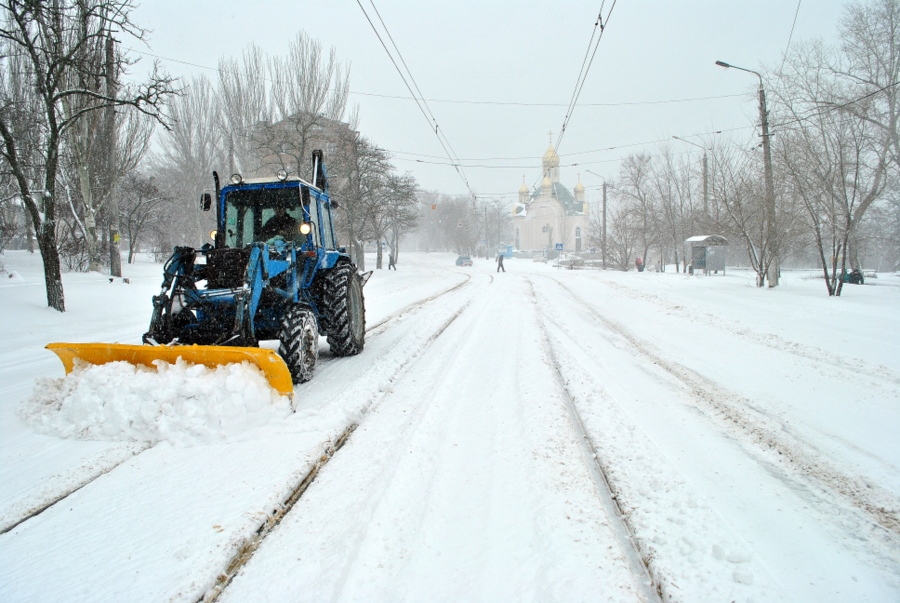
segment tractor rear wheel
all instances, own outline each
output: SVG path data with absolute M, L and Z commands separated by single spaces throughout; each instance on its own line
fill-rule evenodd
M 294 384 L 307 382 L 312 378 L 318 355 L 318 329 L 314 313 L 308 306 L 296 305 L 290 308 L 283 318 L 279 337 L 280 343 L 278 352 L 287 365 Z
M 363 350 L 365 339 L 365 315 L 362 282 L 354 266 L 348 263 L 340 263 L 323 275 L 321 295 L 321 311 L 324 317 L 327 331 L 327 339 L 334 356 L 350 356 L 358 354 Z

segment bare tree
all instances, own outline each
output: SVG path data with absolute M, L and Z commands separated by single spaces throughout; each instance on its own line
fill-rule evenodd
M 417 197 L 418 189 L 415 179 L 409 172 L 403 175 L 392 174 L 388 177 L 386 184 L 388 196 L 386 205 L 383 209 L 385 218 L 387 241 L 390 251 L 396 263 L 399 256 L 399 249 L 401 240 L 407 233 L 416 228 L 418 221 L 418 201 Z
M 852 2 L 847 5 L 839 30 L 842 44 L 839 57 L 830 59 L 830 70 L 840 80 L 851 85 L 841 86 L 843 93 L 831 98 L 817 99 L 823 107 L 832 108 L 851 113 L 875 127 L 888 144 L 890 151 L 890 159 L 895 169 L 900 169 L 900 92 L 896 83 L 900 80 L 900 0 L 871 0 L 867 2 Z
M 733 145 L 717 148 L 712 156 L 714 165 L 710 182 L 711 196 L 713 201 L 711 219 L 720 231 L 728 232 L 742 242 L 746 250 L 751 267 L 756 272 L 756 286 L 764 287 L 769 264 L 772 260 L 771 254 L 766 254 L 766 215 L 765 196 L 759 171 L 760 161 L 750 153 Z
M 851 254 L 850 246 L 858 225 L 869 206 L 878 198 L 885 186 L 886 176 L 887 147 L 877 137 L 873 138 L 866 122 L 853 113 L 840 111 L 822 111 L 803 121 L 802 127 L 785 130 L 778 145 L 779 156 L 787 172 L 791 191 L 806 207 L 809 229 L 814 236 L 829 295 L 840 295 L 843 282 L 842 277 Z
M 349 89 L 349 68 L 343 68 L 338 64 L 334 49 L 325 57 L 318 41 L 301 31 L 290 45 L 287 58 L 270 58 L 270 71 L 273 81 L 272 87 L 273 123 L 254 134 L 259 137 L 258 145 L 264 155 L 263 161 L 266 166 L 274 169 L 283 168 L 293 173 L 305 174 L 312 149 L 311 143 L 317 136 L 321 138 L 323 128 L 330 122 L 339 122 L 345 113 Z
M 642 258 L 646 256 L 651 247 L 657 244 L 659 240 L 658 203 L 652 181 L 652 159 L 649 154 L 629 155 L 622 163 L 620 169 L 618 196 L 621 203 L 625 203 L 629 209 L 621 214 L 628 219 L 623 221 L 634 230 L 629 240 L 637 243 L 642 251 Z
M 809 231 L 814 238 L 829 295 L 840 295 L 847 263 L 858 269 L 859 263 L 856 251 L 859 225 L 867 209 L 879 199 L 886 186 L 894 141 L 882 119 L 890 102 L 878 99 L 879 93 L 862 96 L 849 103 L 841 101 L 859 88 L 859 81 L 850 81 L 838 66 L 844 61 L 852 63 L 852 58 L 837 55 L 821 43 L 799 45 L 785 63 L 786 70 L 779 74 L 777 93 L 779 107 L 785 118 L 780 139 L 776 144 L 790 192 L 805 206 Z M 887 47 L 871 49 L 882 52 L 881 61 L 895 60 Z
M 163 212 L 171 205 L 172 199 L 164 196 L 156 185 L 153 177 L 147 177 L 138 173 L 131 173 L 123 181 L 120 188 L 123 203 L 119 207 L 121 220 L 124 225 L 128 240 L 128 263 L 133 263 L 141 241 L 147 231 L 159 221 Z
M 659 207 L 659 217 L 658 221 L 659 233 L 658 241 L 662 263 L 666 255 L 666 247 L 673 252 L 677 272 L 681 267 L 679 263 L 680 251 L 686 238 L 694 234 L 695 214 L 691 186 L 691 171 L 689 166 L 676 161 L 670 147 L 666 145 L 658 157 L 652 171 L 652 184 Z M 682 264 L 685 269 L 690 258 L 682 257 Z
M 376 208 L 383 200 L 382 187 L 391 169 L 388 154 L 351 127 L 338 132 L 340 153 L 334 156 L 329 174 L 332 184 L 332 197 L 339 202 L 335 223 L 340 235 L 348 240 L 351 258 L 355 265 L 361 270 L 365 270 L 364 243 L 368 240 L 373 240 L 377 238 L 374 220 L 378 214 Z
M 162 141 L 162 156 L 157 159 L 158 185 L 163 195 L 176 200 L 171 207 L 171 228 L 159 234 L 166 240 L 159 241 L 162 251 L 175 245 L 187 245 L 197 247 L 208 239 L 205 234 L 216 227 L 209 221 L 214 219 L 199 211 L 197 203 L 202 192 L 212 186 L 212 171 L 223 163 L 222 146 L 222 132 L 219 126 L 218 108 L 212 86 L 206 77 L 194 77 L 183 92 L 168 108 L 172 123 Z
M 629 269 L 631 259 L 634 255 L 636 244 L 638 240 L 641 220 L 636 214 L 633 206 L 620 196 L 618 189 L 614 197 L 615 201 L 608 209 L 607 252 L 610 263 L 619 270 L 625 271 Z
M 222 107 L 218 114 L 224 142 L 227 147 L 227 161 L 228 173 L 256 174 L 259 170 L 261 161 L 266 153 L 262 147 L 266 138 L 265 131 L 272 123 L 272 112 L 266 84 L 266 61 L 260 48 L 252 44 L 244 52 L 240 61 L 222 58 L 219 62 L 218 101 Z
M 99 32 L 114 31 L 142 40 L 146 33 L 130 21 L 131 0 L 97 0 L 87 5 L 68 2 L 34 2 L 23 0 L 3 0 L 0 4 L 3 22 L 0 28 L 0 73 L 8 74 L 0 89 L 0 156 L 11 172 L 34 225 L 43 262 L 48 305 L 60 311 L 65 309 L 56 231 L 57 183 L 61 146 L 69 130 L 86 114 L 113 106 L 131 106 L 161 122 L 160 109 L 166 97 L 172 93 L 171 79 L 155 69 L 147 82 L 134 89 L 127 89 L 115 96 L 71 84 L 80 80 L 79 74 L 92 74 L 92 66 L 81 62 L 83 48 L 92 47 Z M 85 19 L 102 24 L 85 33 L 79 24 Z M 69 102 L 84 108 L 68 114 L 64 106 Z M 74 101 L 86 98 L 97 98 L 97 103 L 87 105 Z

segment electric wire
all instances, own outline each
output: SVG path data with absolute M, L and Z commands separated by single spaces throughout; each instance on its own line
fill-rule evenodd
M 447 139 L 440 130 L 438 123 L 420 92 L 418 96 L 413 90 L 381 36 L 377 28 L 360 0 L 356 0 L 358 5 L 372 28 L 382 46 L 387 53 L 392 63 L 400 75 L 404 84 L 416 100 L 416 103 L 423 115 L 429 123 L 429 130 L 433 122 L 435 135 L 448 157 L 454 164 L 453 166 L 465 185 L 471 196 L 475 199 L 475 194 L 462 168 L 457 161 L 454 162 L 454 153 Z M 410 79 L 419 91 L 411 72 L 408 68 L 387 27 L 374 4 L 374 0 L 369 0 L 376 14 L 400 59 L 406 69 Z M 423 104 L 427 108 L 427 112 L 422 108 Z
M 554 148 L 559 149 L 574 111 L 590 70 L 611 15 L 618 1 L 614 0 L 604 20 L 602 13 L 605 4 L 605 0 L 601 4 L 600 13 L 593 29 L 591 39 L 593 40 L 597 27 L 600 27 L 600 33 L 597 39 L 587 67 L 582 70 L 576 83 L 572 98 Z
M 670 142 L 669 138 L 659 139 L 630 143 L 597 149 L 564 154 L 560 157 L 567 157 L 618 150 L 631 147 Z M 538 161 L 542 158 L 532 156 L 525 157 L 491 158 L 474 158 L 462 159 L 459 161 L 510 161 L 529 160 Z M 464 167 L 473 168 L 496 169 L 516 169 L 520 168 L 529 169 L 535 168 L 536 164 L 507 166 L 468 164 Z M 727 129 L 712 131 L 684 136 L 687 137 L 695 137 L 752 129 L 756 127 L 748 125 Z M 444 159 L 439 156 L 413 153 L 383 149 L 395 155 L 407 155 L 432 159 Z M 618 161 L 618 159 L 608 160 L 582 161 L 565 164 L 559 167 L 576 167 L 580 165 L 589 165 L 597 163 L 606 163 L 612 161 Z M 410 161 L 424 163 L 438 163 L 422 161 L 415 159 L 408 159 L 401 157 L 396 158 L 402 161 Z
M 696 102 L 734 98 L 745 96 L 744 93 L 672 99 L 637 101 L 579 103 L 579 107 L 611 107 L 668 104 Z M 569 107 L 567 103 L 533 102 L 498 101 L 428 98 L 423 100 L 432 103 L 478 105 L 495 106 L 546 107 Z M 209 71 L 221 73 L 221 69 L 163 56 L 129 47 L 128 51 L 165 61 L 176 63 Z M 416 102 L 416 98 L 410 97 L 358 91 L 351 91 L 347 92 L 352 95 Z M 268 82 L 277 82 L 265 76 L 263 79 Z
M 783 71 L 784 65 L 786 61 L 792 38 L 796 24 L 802 0 L 798 0 L 797 7 L 795 13 L 794 18 L 787 43 L 786 47 L 784 52 L 783 59 L 780 71 Z
M 439 130 L 437 121 L 433 113 L 427 103 L 420 89 L 394 40 L 374 3 L 374 0 L 370 0 L 378 18 L 388 36 L 402 63 L 415 87 L 418 94 L 430 116 L 435 128 L 435 132 L 439 134 L 443 138 L 451 152 L 454 159 L 458 162 L 459 160 L 456 153 L 443 130 Z

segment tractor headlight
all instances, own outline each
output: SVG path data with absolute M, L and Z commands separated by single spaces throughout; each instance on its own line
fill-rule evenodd
M 306 235 L 310 233 L 311 231 L 311 227 L 309 223 L 301 223 L 299 227 L 299 232 L 302 234 Z
M 241 174 L 237 173 L 231 175 L 231 182 L 234 184 L 238 184 L 242 183 L 243 180 Z
M 286 170 L 284 169 L 280 169 L 276 174 L 277 178 L 281 181 L 287 180 L 286 179 L 288 175 Z
M 210 232 L 210 236 L 211 240 L 215 241 L 216 236 L 218 231 L 214 230 Z

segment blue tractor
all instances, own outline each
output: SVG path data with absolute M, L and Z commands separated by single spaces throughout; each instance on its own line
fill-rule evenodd
M 230 184 L 220 188 L 219 178 L 214 172 L 217 230 L 210 234 L 214 242 L 199 249 L 178 246 L 165 265 L 162 291 L 153 298 L 153 313 L 148 332 L 142 338 L 150 346 L 176 346 L 185 360 L 211 365 L 225 363 L 231 356 L 229 348 L 258 348 L 260 340 L 279 340 L 278 355 L 285 362 L 293 384 L 311 380 L 318 355 L 319 333 L 325 334 L 333 356 L 359 355 L 365 344 L 365 317 L 363 287 L 371 273 L 360 274 L 345 249 L 337 245 L 331 215 L 336 203 L 329 198 L 327 177 L 321 150 L 312 153 L 313 174 L 311 183 L 280 171 L 276 178 L 243 179 L 239 174 L 232 175 Z M 208 192 L 201 197 L 201 209 L 210 211 L 213 200 Z M 269 374 L 266 364 L 252 353 L 247 357 Z

